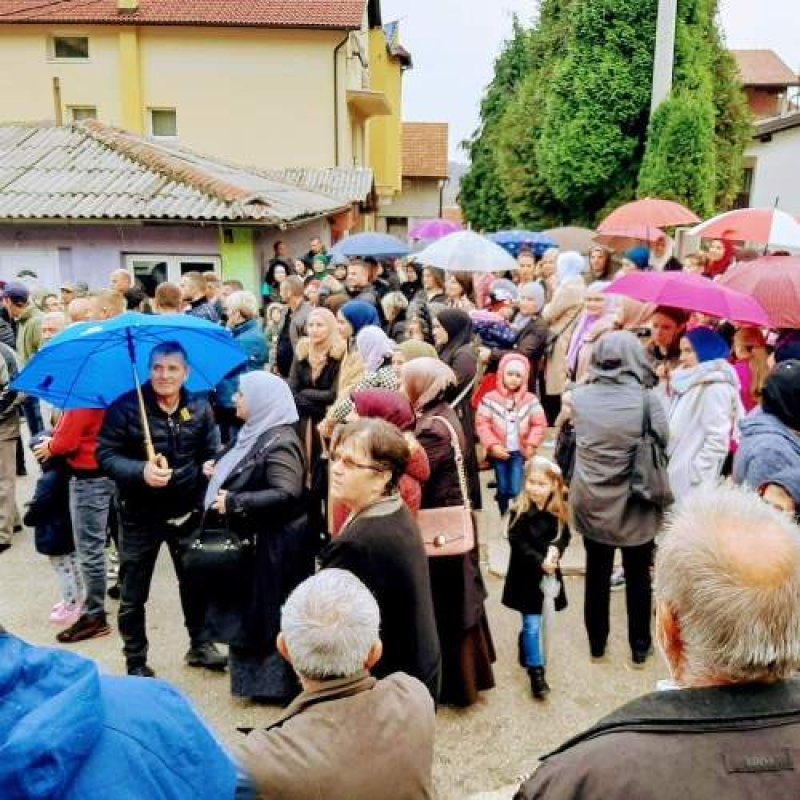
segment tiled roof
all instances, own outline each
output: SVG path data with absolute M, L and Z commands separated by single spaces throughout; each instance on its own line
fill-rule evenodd
M 56 23 L 165 25 L 243 26 L 290 28 L 360 29 L 367 0 L 139 0 L 137 11 L 119 11 L 116 0 L 1 0 L 0 5 L 0 23 Z
M 798 77 L 774 51 L 765 49 L 761 50 L 732 50 L 731 52 L 737 62 L 743 85 L 748 86 L 794 86 L 800 84 Z
M 757 122 L 755 126 L 755 131 L 754 138 L 759 139 L 763 137 L 771 137 L 772 134 L 800 127 L 800 111 L 795 111 L 780 117 L 775 117 Z
M 373 171 L 368 168 L 355 168 L 337 167 L 333 168 L 293 168 L 260 170 L 264 175 L 314 192 L 318 192 L 348 203 L 367 203 L 374 187 Z
M 0 220 L 27 219 L 95 220 L 100 219 L 246 221 L 262 225 L 285 225 L 334 213 L 347 207 L 343 201 L 275 180 L 245 168 L 237 167 L 175 146 L 154 143 L 95 121 L 66 126 L 12 124 L 0 127 Z
M 448 123 L 412 123 L 404 122 L 402 134 L 402 176 L 407 177 L 421 177 L 448 178 Z

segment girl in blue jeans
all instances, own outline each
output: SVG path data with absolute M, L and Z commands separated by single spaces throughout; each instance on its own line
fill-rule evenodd
M 522 613 L 522 631 L 520 635 L 520 662 L 528 671 L 533 695 L 537 699 L 544 699 L 550 690 L 546 681 L 541 622 L 544 599 L 541 584 L 544 575 L 555 575 L 561 588 L 555 602 L 555 610 L 562 610 L 567 604 L 563 580 L 558 564 L 570 540 L 570 531 L 567 522 L 566 490 L 560 468 L 546 457 L 534 456 L 526 466 L 523 489 L 513 506 L 509 528 L 510 558 L 502 599 L 503 604 Z

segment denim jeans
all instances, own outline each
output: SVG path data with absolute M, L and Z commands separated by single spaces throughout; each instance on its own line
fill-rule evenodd
M 187 521 L 177 527 L 161 520 L 146 522 L 128 519 L 123 508 L 121 534 L 119 543 L 121 591 L 118 624 L 123 643 L 123 651 L 129 668 L 143 665 L 147 662 L 148 648 L 145 605 L 148 599 L 153 574 L 161 545 L 167 545 L 178 581 L 180 597 L 185 623 L 192 647 L 208 640 L 204 630 L 207 602 L 200 586 L 191 585 L 184 571 L 181 558 L 182 550 L 181 541 L 193 532 L 198 523 L 198 515 L 192 514 Z
M 525 460 L 523 454 L 518 451 L 510 452 L 510 457 L 506 461 L 494 459 L 493 464 L 497 485 L 497 502 L 501 515 L 506 513 L 511 500 L 517 497 L 522 488 Z
M 34 436 L 42 431 L 44 428 L 40 407 L 40 403 L 38 398 L 31 396 L 27 396 L 21 405 L 24 417 L 28 428 L 29 436 Z
M 79 478 L 73 477 L 70 481 L 69 493 L 70 513 L 72 518 L 75 542 L 86 590 L 85 613 L 88 617 L 97 618 L 105 615 L 106 571 L 105 550 L 109 512 L 116 491 L 114 482 L 109 477 Z
M 542 649 L 541 630 L 541 615 L 529 614 L 522 614 L 522 643 L 525 665 L 527 667 L 543 667 L 545 663 Z

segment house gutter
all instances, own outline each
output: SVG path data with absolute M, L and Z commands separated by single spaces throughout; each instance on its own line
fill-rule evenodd
M 334 48 L 333 55 L 333 87 L 334 131 L 334 166 L 340 167 L 339 140 L 339 120 L 338 97 L 338 87 L 339 83 L 338 70 L 338 57 L 340 49 L 349 42 L 350 34 L 349 30 L 344 39 Z

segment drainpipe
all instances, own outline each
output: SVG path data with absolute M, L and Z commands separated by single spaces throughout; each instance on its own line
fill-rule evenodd
M 443 196 L 444 190 L 446 185 L 450 178 L 440 181 L 439 188 L 439 213 L 438 215 L 441 220 L 443 213 Z
M 347 35 L 335 48 L 333 52 L 333 90 L 334 112 L 334 166 L 338 167 L 340 165 L 339 144 L 339 120 L 338 97 L 338 55 L 341 48 L 349 41 L 350 35 L 349 30 Z

